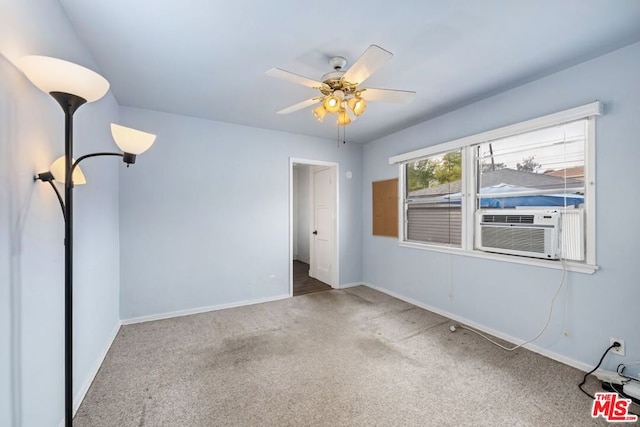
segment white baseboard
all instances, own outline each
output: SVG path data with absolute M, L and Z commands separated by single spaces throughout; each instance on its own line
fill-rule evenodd
M 516 345 L 522 344 L 525 340 L 518 339 L 465 318 L 438 308 L 429 305 L 378 286 L 367 283 L 362 284 L 366 286 L 396 298 L 424 309 L 448 318 L 480 331 Z M 530 343 L 521 346 L 522 347 L 546 357 L 564 364 L 571 366 L 584 372 L 590 371 L 594 367 L 587 364 Z
M 86 395 L 102 364 L 118 333 L 122 323 L 118 321 L 107 342 L 107 344 L 95 362 L 93 368 L 85 380 L 85 381 L 79 391 L 75 395 L 73 403 L 73 415 L 74 417 Z M 64 417 L 60 423 L 60 427 L 65 425 Z
M 360 282 L 351 282 L 353 283 L 348 283 L 339 285 L 338 288 L 339 289 L 344 289 L 353 287 L 358 286 L 365 285 L 364 283 Z
M 253 300 L 247 300 L 238 302 L 202 307 L 171 312 L 144 316 L 121 320 L 121 325 L 127 325 L 166 319 L 185 316 L 219 310 L 257 304 L 290 298 L 289 294 Z

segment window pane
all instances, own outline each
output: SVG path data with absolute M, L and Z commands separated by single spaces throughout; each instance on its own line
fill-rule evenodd
M 582 207 L 584 203 L 584 174 L 586 121 L 582 120 L 562 125 L 485 143 L 479 146 L 478 165 L 479 172 L 478 189 L 479 208 L 564 207 Z
M 559 255 L 565 259 L 579 261 L 585 260 L 584 215 L 585 197 L 585 186 L 584 181 L 587 120 L 578 121 L 480 144 L 477 148 L 478 158 L 477 207 L 488 213 L 485 209 L 526 210 L 557 210 L 560 214 L 559 238 L 556 245 Z M 500 232 L 501 237 L 512 239 L 519 248 L 522 242 L 511 235 L 513 231 L 508 228 L 496 228 L 480 225 L 482 233 L 488 232 Z M 481 246 L 487 246 L 485 235 L 481 235 Z M 509 237 L 504 230 L 509 230 Z M 500 248 L 508 248 L 501 244 Z
M 450 245 L 459 247 L 461 243 L 461 197 L 462 159 L 461 150 L 456 150 L 419 160 L 405 165 L 406 177 L 406 240 Z

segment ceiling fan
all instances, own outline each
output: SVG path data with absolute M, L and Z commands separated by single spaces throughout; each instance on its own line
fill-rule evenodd
M 346 126 L 356 117 L 363 114 L 369 101 L 373 101 L 397 103 L 408 103 L 416 93 L 412 91 L 359 87 L 362 83 L 393 57 L 392 53 L 376 45 L 370 45 L 348 70 L 343 70 L 347 62 L 346 58 L 339 56 L 333 57 L 328 61 L 334 71 L 328 72 L 321 77 L 321 81 L 314 80 L 294 73 L 277 68 L 272 68 L 265 73 L 269 76 L 278 78 L 318 90 L 321 94 L 278 111 L 278 114 L 288 114 L 317 104 L 321 104 L 313 110 L 314 115 L 322 122 L 326 114 L 337 113 L 337 125 Z

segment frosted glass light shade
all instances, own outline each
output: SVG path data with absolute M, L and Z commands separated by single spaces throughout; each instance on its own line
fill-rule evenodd
M 332 94 L 333 95 L 328 95 L 325 99 L 323 105 L 325 109 L 328 113 L 336 113 L 341 109 L 341 105 L 342 99 Z
M 16 64 L 18 67 L 34 85 L 46 93 L 57 92 L 62 92 L 72 94 L 83 98 L 88 102 L 97 101 L 105 95 L 109 88 L 109 83 L 105 78 L 91 70 L 71 62 L 44 56 L 26 56 L 19 59 Z
M 366 102 L 363 98 L 357 97 L 356 97 L 349 99 L 348 104 L 348 105 L 356 116 L 359 116 L 363 114 L 366 108 Z
M 156 135 L 111 123 L 111 131 L 114 139 L 119 148 L 125 153 L 137 155 L 141 154 L 151 147 L 155 140 Z
M 316 118 L 321 122 L 322 122 L 327 113 L 327 112 L 323 105 L 321 103 L 321 105 L 314 109 L 313 108 L 313 112 Z
M 346 110 L 343 107 L 338 113 L 337 124 L 340 126 L 345 126 L 351 123 L 351 119 L 348 114 Z
M 61 156 L 52 163 L 50 167 L 50 171 L 53 175 L 56 181 L 64 184 L 66 180 L 66 167 L 65 156 Z M 86 179 L 78 164 L 74 170 L 72 178 L 74 185 L 81 185 L 86 184 Z M 75 163 L 75 158 L 71 160 Z

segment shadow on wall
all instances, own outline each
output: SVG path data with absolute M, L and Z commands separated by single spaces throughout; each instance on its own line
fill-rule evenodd
M 22 261 L 24 228 L 30 208 L 34 190 L 34 185 L 19 185 L 18 181 L 24 178 L 24 170 L 19 170 L 19 163 L 16 158 L 17 154 L 16 146 L 19 136 L 16 128 L 17 118 L 16 106 L 11 103 L 6 93 L 0 91 L 0 152 L 3 194 L 2 201 L 4 208 L 2 215 L 5 222 L 2 226 L 8 239 L 3 242 L 5 246 L 2 251 L 8 259 L 2 260 L 2 263 L 8 266 L 6 275 L 8 279 L 6 307 L 8 314 L 8 328 L 9 386 L 8 407 L 10 408 L 9 421 L 11 425 L 21 425 L 22 403 L 21 399 L 22 369 L 21 363 L 22 357 L 22 278 L 21 267 Z M 22 187 L 25 191 L 16 191 Z

